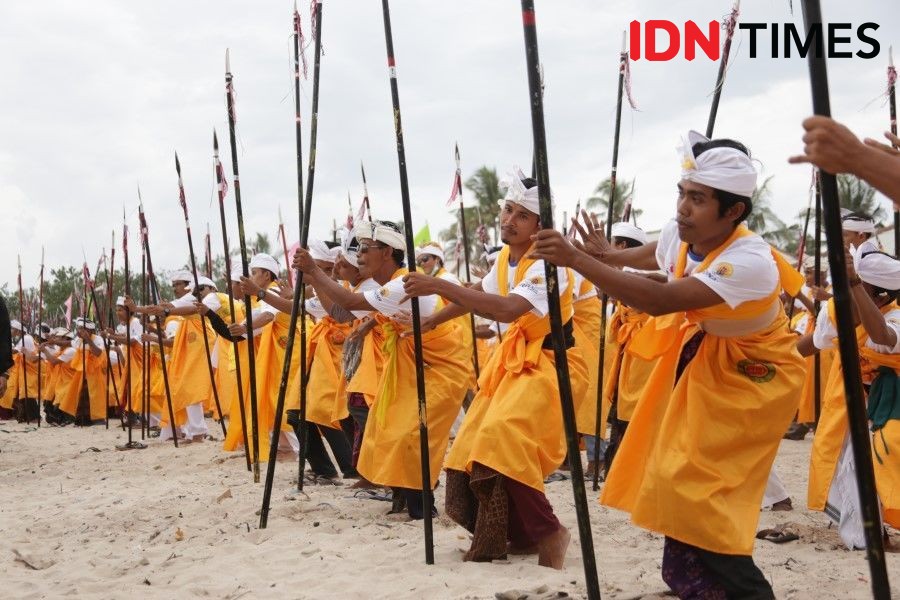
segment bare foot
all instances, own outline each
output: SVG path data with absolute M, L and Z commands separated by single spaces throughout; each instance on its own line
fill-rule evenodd
M 538 545 L 539 565 L 553 568 L 559 570 L 563 569 L 566 551 L 571 539 L 571 535 L 567 528 L 561 526 L 559 530 L 543 539 Z

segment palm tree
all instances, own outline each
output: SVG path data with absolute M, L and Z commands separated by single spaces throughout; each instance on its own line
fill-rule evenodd
M 489 233 L 493 230 L 493 239 L 498 239 L 497 222 L 500 212 L 499 200 L 503 197 L 496 168 L 482 166 L 470 177 L 465 182 L 465 186 L 474 197 L 466 197 L 464 214 L 469 246 L 470 261 L 475 265 L 484 251 L 479 236 L 479 228 L 483 226 L 489 240 L 492 241 Z M 445 253 L 449 264 L 457 254 L 457 244 L 462 241 L 458 206 L 453 209 L 455 215 L 454 224 L 439 232 L 438 237 L 441 241 L 446 242 Z
M 260 233 L 256 233 L 255 238 L 251 246 L 254 254 L 261 253 L 271 254 L 271 243 L 268 234 Z
M 772 179 L 771 175 L 763 181 L 754 192 L 751 198 L 753 208 L 746 221 L 747 227 L 777 247 L 782 248 L 788 243 L 789 238 L 793 238 L 789 227 L 772 211 L 771 202 L 772 194 L 769 186 Z
M 588 198 L 585 205 L 587 209 L 593 209 L 600 213 L 602 219 L 606 220 L 608 213 L 610 193 L 612 185 L 610 178 L 606 178 L 598 184 L 593 193 L 594 195 Z M 634 193 L 634 181 L 617 181 L 615 192 L 613 212 L 613 222 L 617 222 L 621 220 L 626 202 L 630 200 L 633 201 Z M 632 218 L 635 219 L 642 214 L 643 210 L 632 208 Z
M 873 218 L 878 226 L 882 226 L 882 220 L 888 216 L 886 210 L 875 199 L 875 189 L 865 182 L 854 176 L 846 174 L 839 174 L 837 178 L 839 202 L 841 207 L 856 212 L 865 214 Z

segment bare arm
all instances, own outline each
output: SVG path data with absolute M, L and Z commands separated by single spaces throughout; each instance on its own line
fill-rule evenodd
M 892 347 L 897 344 L 897 332 L 885 322 L 884 316 L 861 284 L 851 285 L 851 294 L 861 323 L 874 344 Z
M 797 350 L 803 357 L 811 356 L 819 352 L 819 349 L 813 343 L 813 334 L 808 334 L 799 338 L 797 344 Z
M 713 290 L 695 277 L 687 277 L 664 283 L 638 275 L 624 272 L 604 264 L 572 246 L 562 235 L 553 230 L 541 230 L 535 237 L 536 241 L 534 257 L 546 260 L 560 266 L 570 266 L 607 293 L 628 305 L 654 316 L 710 307 L 722 303 L 723 299 Z
M 457 314 L 449 313 L 456 317 L 470 311 L 491 320 L 510 323 L 531 310 L 533 306 L 528 300 L 516 294 L 505 296 L 487 293 L 482 291 L 480 282 L 477 286 L 468 287 L 457 285 L 451 282 L 419 273 L 411 273 L 404 277 L 405 289 L 408 296 L 423 296 L 435 294 L 439 295 L 465 310 Z

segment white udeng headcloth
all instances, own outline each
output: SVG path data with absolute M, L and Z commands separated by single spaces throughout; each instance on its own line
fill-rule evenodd
M 869 233 L 874 234 L 876 231 L 874 220 L 860 217 L 851 216 L 852 212 L 842 216 L 842 220 L 841 222 L 842 230 L 859 233 Z
M 241 264 L 236 264 L 232 266 L 230 276 L 230 280 L 236 283 L 240 283 L 241 279 L 243 275 L 243 269 Z
M 720 190 L 751 198 L 755 190 L 758 175 L 749 156 L 734 148 L 720 147 L 707 150 L 698 156 L 694 156 L 692 148 L 694 144 L 711 141 L 697 131 L 690 131 L 682 140 L 680 151 L 682 158 L 682 178 Z
M 329 248 L 325 242 L 321 240 L 314 240 L 309 243 L 309 250 L 311 257 L 315 260 L 331 263 L 335 262 L 340 251 L 340 247 L 334 248 Z
M 279 264 L 273 257 L 265 253 L 258 253 L 252 257 L 249 266 L 250 269 L 255 268 L 261 268 L 269 271 L 277 277 L 279 273 Z
M 434 256 L 441 260 L 442 262 L 445 260 L 444 253 L 441 247 L 436 244 L 430 243 L 416 249 L 416 258 L 422 255 L 427 254 Z
M 537 185 L 527 190 L 522 182 L 526 177 L 518 166 L 514 166 L 512 171 L 507 173 L 507 176 L 498 183 L 502 191 L 505 189 L 505 197 L 498 202 L 502 207 L 508 201 L 518 204 L 527 210 L 535 214 L 540 214 L 539 195 L 539 189 Z
M 398 250 L 405 251 L 406 247 L 405 240 L 403 234 L 389 226 L 385 225 L 378 221 L 370 223 L 368 222 L 362 222 L 354 228 L 353 237 L 360 239 L 371 239 Z
M 851 245 L 850 250 L 856 272 L 860 279 L 869 284 L 889 291 L 900 290 L 900 261 L 886 254 L 875 252 L 863 256 L 860 250 Z
M 627 222 L 619 222 L 612 224 L 611 233 L 613 237 L 623 237 L 635 240 L 645 245 L 648 241 L 646 233 L 641 229 Z

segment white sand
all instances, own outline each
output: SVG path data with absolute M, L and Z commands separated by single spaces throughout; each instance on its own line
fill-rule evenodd
M 176 448 L 153 440 L 147 450 L 120 452 L 113 448 L 126 438 L 120 429 L 32 427 L 3 421 L 0 425 L 0 594 L 5 598 L 187 598 L 493 598 L 496 592 L 543 590 L 530 598 L 558 597 L 557 591 L 584 598 L 582 561 L 578 544 L 571 484 L 567 481 L 550 484 L 547 492 L 559 516 L 574 534 L 563 572 L 537 567 L 536 557 L 514 557 L 501 564 L 462 563 L 461 554 L 468 546 L 468 533 L 443 516 L 443 486 L 438 493 L 439 518 L 435 520 L 435 566 L 424 566 L 422 525 L 385 514 L 389 503 L 355 499 L 346 487 L 306 486 L 308 497 L 288 495 L 297 469 L 296 462 L 279 462 L 268 530 L 257 530 L 263 485 L 253 483 L 241 454 L 225 455 L 218 442 L 197 443 Z M 802 539 L 782 545 L 757 541 L 755 558 L 781 598 L 870 598 L 868 569 L 863 552 L 846 552 L 824 515 L 804 510 L 809 442 L 783 442 L 776 466 L 794 500 L 794 512 L 762 513 L 760 528 L 792 522 Z M 601 507 L 589 491 L 589 503 L 603 598 L 655 597 L 666 588 L 659 576 L 662 538 L 631 526 L 624 515 Z M 900 555 L 887 556 L 894 585 L 900 588 Z

